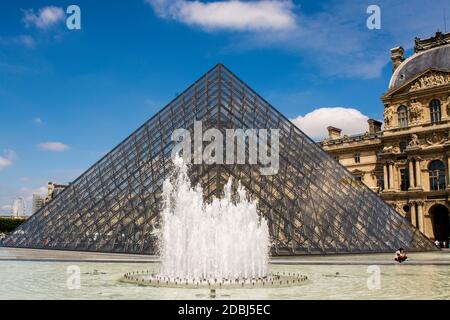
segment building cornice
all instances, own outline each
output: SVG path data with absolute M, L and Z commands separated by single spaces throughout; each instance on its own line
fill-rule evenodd
M 399 138 L 409 136 L 413 134 L 429 132 L 440 132 L 438 133 L 444 132 L 450 129 L 450 119 L 444 119 L 438 124 L 434 124 L 430 122 L 425 123 L 421 123 L 414 125 L 409 126 L 406 128 L 391 128 L 383 131 L 383 135 L 381 138 L 382 142 L 383 142 L 392 138 Z

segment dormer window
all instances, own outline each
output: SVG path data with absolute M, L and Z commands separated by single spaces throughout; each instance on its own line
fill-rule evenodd
M 436 99 L 434 99 L 429 103 L 430 113 L 431 123 L 437 123 L 441 122 L 441 105 L 440 100 Z
M 404 128 L 408 127 L 408 111 L 406 106 L 402 105 L 397 110 L 398 121 L 398 125 L 400 128 Z

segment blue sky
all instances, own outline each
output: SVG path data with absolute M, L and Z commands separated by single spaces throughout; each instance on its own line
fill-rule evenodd
M 450 2 L 442 0 L 376 1 L 320 1 L 314 0 L 292 1 L 186 1 L 182 0 L 74 1 L 5 0 L 0 2 L 0 213 L 7 213 L 15 197 L 21 195 L 29 202 L 33 193 L 43 192 L 48 181 L 63 183 L 71 181 L 214 65 L 222 62 L 282 112 L 317 140 L 326 134 L 326 126 L 330 124 L 342 127 L 349 134 L 365 130 L 367 117 L 382 119 L 383 111 L 380 96 L 386 91 L 391 72 L 389 49 L 400 44 L 411 54 L 415 36 L 427 37 L 444 28 L 444 11 L 450 23 Z M 81 30 L 67 30 L 65 9 L 73 3 L 81 8 Z M 381 8 L 381 30 L 368 30 L 366 9 L 372 3 Z

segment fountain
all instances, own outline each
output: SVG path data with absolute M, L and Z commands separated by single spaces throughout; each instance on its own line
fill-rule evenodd
M 157 274 L 144 271 L 125 274 L 121 281 L 161 287 L 205 288 L 237 288 L 273 286 L 281 287 L 295 285 L 305 281 L 307 277 L 297 274 L 269 274 L 269 258 L 270 240 L 267 220 L 258 214 L 257 203 L 249 198 L 244 188 L 239 183 L 233 197 L 231 178 L 225 186 L 223 198 L 215 198 L 209 203 L 203 202 L 203 191 L 200 184 L 193 188 L 187 173 L 188 168 L 181 157 L 175 157 L 175 173 L 165 180 L 163 186 L 163 195 L 164 205 L 161 214 L 161 227 L 158 231 L 161 268 Z

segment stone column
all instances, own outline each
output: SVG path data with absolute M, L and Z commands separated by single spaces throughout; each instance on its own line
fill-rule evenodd
M 393 163 L 389 163 L 389 190 L 393 190 L 395 189 L 394 186 L 394 172 L 393 168 L 394 164 Z
M 418 207 L 417 208 L 417 226 L 419 230 L 423 233 L 424 231 L 423 224 L 424 226 L 423 208 L 424 201 L 420 201 L 418 202 L 417 203 Z
M 448 154 L 447 157 L 447 182 L 446 180 L 447 185 L 447 189 L 449 189 L 450 191 L 450 154 Z
M 409 159 L 409 189 L 413 189 L 415 185 L 414 184 L 414 166 L 413 159 Z
M 389 189 L 388 172 L 388 165 L 386 162 L 383 167 L 384 181 L 384 191 L 387 191 Z
M 417 227 L 416 214 L 416 209 L 415 202 L 411 202 L 409 203 L 410 207 L 411 223 L 413 226 Z
M 415 168 L 416 180 L 416 187 L 418 188 L 422 188 L 421 168 L 421 163 L 420 158 L 416 158 Z

